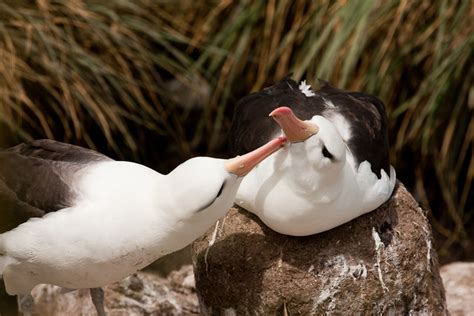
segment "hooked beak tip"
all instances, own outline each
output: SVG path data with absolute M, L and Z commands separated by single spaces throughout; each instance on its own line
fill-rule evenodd
M 307 121 L 303 121 L 297 117 L 289 107 L 283 106 L 272 111 L 269 115 L 278 123 L 290 142 L 300 142 L 304 141 L 308 138 L 315 134 L 319 132 L 319 127 L 315 124 Z
M 293 112 L 290 107 L 285 106 L 281 106 L 272 111 L 269 115 L 269 117 L 276 118 L 283 115 L 289 115 L 293 114 Z

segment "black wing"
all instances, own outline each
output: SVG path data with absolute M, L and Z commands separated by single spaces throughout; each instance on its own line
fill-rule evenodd
M 230 155 L 241 155 L 253 150 L 265 144 L 280 129 L 278 124 L 268 116 L 273 110 L 281 106 L 286 106 L 291 108 L 297 117 L 305 120 L 310 119 L 315 115 L 323 112 L 324 108 L 324 104 L 322 98 L 318 96 L 307 98 L 300 90 L 297 83 L 293 79 L 286 78 L 274 85 L 266 88 L 259 92 L 253 93 L 239 100 L 235 108 L 229 135 Z
M 374 96 L 358 92 L 353 92 L 339 89 L 320 79 L 320 86 L 319 90 L 314 91 L 315 95 L 307 98 L 300 90 L 297 83 L 287 77 L 274 85 L 240 99 L 236 106 L 229 134 L 230 154 L 235 155 L 242 155 L 263 145 L 279 130 L 279 126 L 267 115 L 279 106 L 287 106 L 291 108 L 297 117 L 305 120 L 310 119 L 315 115 L 322 115 L 330 119 L 332 111 L 342 114 L 352 125 L 352 138 L 347 142 L 348 146 L 359 163 L 366 160 L 370 162 L 372 170 L 380 177 L 380 172 L 383 168 L 389 175 L 389 150 L 387 116 L 383 102 Z M 325 105 L 325 101 L 331 101 L 335 107 L 331 108 Z
M 71 206 L 75 196 L 72 186 L 76 178 L 77 172 L 90 165 L 102 161 L 113 161 L 110 158 L 94 151 L 80 147 L 50 140 L 37 140 L 0 151 L 0 233 L 10 230 L 32 217 L 40 217 L 49 212 L 56 211 L 65 207 Z

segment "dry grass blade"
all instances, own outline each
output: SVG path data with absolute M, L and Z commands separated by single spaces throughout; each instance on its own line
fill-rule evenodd
M 306 79 L 313 84 L 319 76 L 343 88 L 360 90 L 377 95 L 386 103 L 390 118 L 393 161 L 402 177 L 410 178 L 415 164 L 424 170 L 423 176 L 410 184 L 432 209 L 436 225 L 451 243 L 459 243 L 474 225 L 468 223 L 473 213 L 473 107 L 469 102 L 474 80 L 474 4 L 470 1 L 409 1 L 405 0 L 359 1 L 300 0 L 296 1 L 216 1 L 211 9 L 208 2 L 143 0 L 133 1 L 65 1 L 42 0 L 35 3 L 27 1 L 3 1 L 0 5 L 0 121 L 25 138 L 42 135 L 68 140 L 80 140 L 92 146 L 98 139 L 121 152 L 137 151 L 138 145 L 149 144 L 146 129 L 159 136 L 162 152 L 177 162 L 196 154 L 223 154 L 225 145 L 224 135 L 236 100 L 250 91 L 258 90 L 292 72 L 295 79 Z
M 5 121 L 14 122 L 19 120 L 18 113 L 24 113 L 23 119 L 37 121 L 41 124 L 22 124 L 23 133 L 38 133 L 39 128 L 45 136 L 52 138 L 85 139 L 87 132 L 83 130 L 83 118 L 90 117 L 111 147 L 120 152 L 117 136 L 122 137 L 120 141 L 133 151 L 138 147 L 128 129 L 130 124 L 138 124 L 153 130 L 175 130 L 166 126 L 166 110 L 159 102 L 159 95 L 164 95 L 159 86 L 161 77 L 156 70 L 162 69 L 174 76 L 184 72 L 190 63 L 190 59 L 176 48 L 172 37 L 155 24 L 154 12 L 160 10 L 157 3 L 142 2 L 135 4 L 115 1 L 108 6 L 93 2 L 75 2 L 41 1 L 37 5 L 26 2 L 9 2 L 0 4 L 2 13 L 0 23 L 1 30 L 0 47 L 2 55 L 10 55 L 17 65 L 9 68 L 12 73 L 0 86 L 4 91 L 16 91 L 15 95 L 2 94 L 5 105 L 12 101 L 22 111 L 14 113 L 3 111 Z M 45 118 L 44 114 L 52 111 L 62 124 L 59 129 L 55 118 Z M 161 49 L 161 54 L 173 60 L 173 63 L 150 52 L 155 49 Z M 8 63 L 4 61 L 0 67 L 7 67 Z

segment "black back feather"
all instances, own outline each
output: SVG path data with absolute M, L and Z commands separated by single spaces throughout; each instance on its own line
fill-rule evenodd
M 0 151 L 0 233 L 10 230 L 32 217 L 40 217 L 49 212 L 53 212 L 66 207 L 70 206 L 75 196 L 74 191 L 74 181 L 77 177 L 78 172 L 94 163 L 101 161 L 112 161 L 107 157 L 94 151 L 80 147 L 50 140 L 36 140 Z
M 382 168 L 389 175 L 389 152 L 387 116 L 383 102 L 376 97 L 365 93 L 341 90 L 324 81 L 320 81 L 320 89 L 315 91 L 315 95 L 307 98 L 300 90 L 297 83 L 293 79 L 286 78 L 272 86 L 251 94 L 239 100 L 235 108 L 229 136 L 230 151 L 231 155 L 240 155 L 255 149 L 267 142 L 272 137 L 280 131 L 279 125 L 268 116 L 270 112 L 281 106 L 290 107 L 298 118 L 305 120 L 311 119 L 315 115 L 321 115 L 329 119 L 333 113 L 340 113 L 352 126 L 351 131 L 352 137 L 348 140 L 347 145 L 359 163 L 366 160 L 370 162 L 372 170 L 379 177 Z M 325 106 L 327 100 L 334 104 L 334 108 Z

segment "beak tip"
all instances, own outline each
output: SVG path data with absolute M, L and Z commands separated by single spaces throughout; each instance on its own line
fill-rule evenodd
M 318 127 L 311 123 L 307 121 L 303 121 L 296 116 L 292 110 L 292 109 L 286 106 L 281 106 L 272 111 L 270 114 L 272 117 L 282 129 L 284 134 L 287 138 L 289 142 L 300 142 L 305 140 L 318 132 Z
M 269 115 L 270 117 L 274 118 L 281 115 L 289 115 L 293 113 L 293 112 L 290 107 L 284 106 L 280 106 L 272 111 Z

